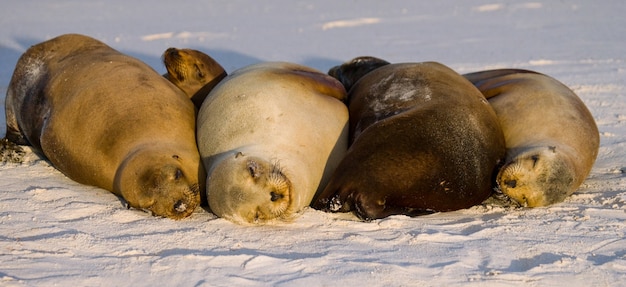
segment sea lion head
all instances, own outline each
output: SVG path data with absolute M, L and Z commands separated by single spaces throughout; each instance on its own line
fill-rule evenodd
M 573 181 L 574 183 L 574 171 L 571 164 L 566 161 L 566 157 L 560 155 L 556 147 L 552 146 L 547 147 L 543 146 L 530 149 L 515 157 L 513 161 L 506 163 L 501 169 L 497 177 L 497 183 L 502 192 L 507 195 L 522 206 L 531 207 L 544 206 L 563 201 L 571 192 Z
M 210 171 L 207 181 L 207 195 L 210 209 L 217 215 L 240 224 L 261 224 L 268 223 L 274 220 L 288 220 L 292 214 L 293 191 L 291 183 L 277 163 L 265 160 L 259 157 L 250 156 L 241 152 L 236 152 L 233 154 L 229 154 Z
M 128 206 L 146 211 L 154 215 L 175 219 L 181 219 L 191 215 L 201 201 L 197 167 L 187 167 L 188 163 L 195 161 L 172 153 L 162 152 L 158 153 L 150 150 L 138 150 L 131 154 L 120 166 L 115 177 L 114 190 L 126 200 Z
M 198 107 L 201 105 L 202 101 L 214 86 L 226 76 L 225 70 L 218 62 L 208 55 L 200 51 L 191 49 L 186 49 L 168 48 L 163 54 L 162 59 L 167 72 L 164 76 L 191 98 Z
M 345 90 L 349 92 L 353 85 L 362 77 L 366 74 L 382 66 L 388 65 L 390 63 L 384 60 L 377 58 L 369 56 L 362 56 L 353 59 L 338 66 L 331 68 L 328 73 L 329 75 L 338 80 L 344 85 Z

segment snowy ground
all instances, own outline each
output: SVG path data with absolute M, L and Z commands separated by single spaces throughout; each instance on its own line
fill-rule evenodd
M 348 217 L 307 210 L 294 223 L 277 226 L 240 227 L 201 210 L 182 222 L 150 217 L 140 211 L 126 210 L 110 192 L 74 183 L 31 153 L 24 164 L 0 164 L 0 286 L 271 286 L 337 286 L 358 284 L 376 286 L 622 286 L 626 280 L 626 22 L 626 2 L 620 0 L 594 1 L 573 0 L 528 2 L 495 0 L 391 1 L 150 1 L 80 1 L 74 0 L 6 2 L 0 5 L 0 104 L 4 107 L 4 97 L 15 63 L 27 47 L 63 33 L 78 32 L 103 40 L 118 50 L 137 57 L 164 73 L 159 57 L 168 46 L 197 48 L 214 56 L 229 71 L 259 61 L 280 60 L 300 63 L 323 70 L 359 55 L 374 55 L 392 62 L 439 61 L 462 73 L 491 68 L 511 67 L 533 69 L 555 77 L 571 87 L 583 99 L 595 117 L 601 134 L 601 147 L 595 167 L 579 191 L 563 203 L 546 208 L 518 209 L 487 205 L 459 211 L 414 218 L 395 216 L 363 224 Z M 0 113 L 0 136 L 5 134 L 4 109 Z

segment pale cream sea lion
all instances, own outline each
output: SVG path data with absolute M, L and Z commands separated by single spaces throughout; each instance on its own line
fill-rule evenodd
M 195 110 L 193 104 L 185 94 L 143 62 L 123 54 L 95 39 L 77 34 L 66 34 L 33 46 L 19 58 L 8 89 L 6 101 L 7 131 L 6 138 L 15 143 L 31 145 L 55 167 L 70 178 L 80 183 L 97 186 L 106 189 L 123 198 L 129 206 L 148 211 L 155 215 L 178 219 L 189 216 L 199 204 L 205 178 L 195 140 Z
M 314 208 L 332 212 L 352 212 L 365 221 L 400 214 L 412 216 L 441 211 L 449 211 L 467 208 L 480 203 L 492 194 L 492 179 L 498 163 L 504 156 L 504 138 L 495 113 L 481 94 L 471 83 L 449 68 L 436 62 L 390 64 L 383 60 L 372 57 L 360 57 L 332 69 L 329 73 L 342 81 L 349 89 L 350 132 L 351 146 L 326 187 L 313 201 Z
M 504 133 L 507 150 L 506 160 L 497 177 L 496 181 L 501 191 L 523 206 L 531 207 L 544 206 L 560 202 L 576 191 L 588 175 L 596 159 L 599 148 L 599 134 L 594 118 L 580 98 L 571 90 L 560 82 L 546 75 L 531 71 L 515 69 L 501 69 L 472 73 L 464 75 L 484 94 L 498 115 Z
M 195 105 L 199 108 L 208 94 L 227 74 L 223 67 L 215 60 L 208 55 L 200 51 L 191 49 L 186 49 L 168 48 L 162 55 L 163 62 L 168 72 L 163 76 L 185 92 Z
M 345 98 L 345 90 L 338 81 L 314 69 L 295 64 L 275 62 L 252 65 L 238 70 L 225 78 L 208 96 L 200 109 L 198 117 L 198 144 L 207 173 L 207 195 L 210 208 L 216 215 L 241 224 L 260 224 L 293 219 L 296 213 L 309 205 L 314 194 L 325 185 L 328 177 L 338 164 L 347 149 L 348 113 L 344 104 L 338 99 Z

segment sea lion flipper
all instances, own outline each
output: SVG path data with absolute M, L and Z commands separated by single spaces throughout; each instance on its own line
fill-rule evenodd
M 6 138 L 2 138 L 4 139 L 0 139 L 0 162 L 22 163 L 25 152 L 21 147 Z
M 530 73 L 535 74 L 540 74 L 534 71 L 521 69 L 497 69 L 493 70 L 490 70 L 474 72 L 461 75 L 468 80 L 482 92 L 486 99 L 489 99 L 498 95 L 502 93 L 503 89 L 502 87 L 509 83 L 498 80 L 494 80 L 500 77 L 517 74 L 526 74 Z M 517 81 L 514 78 L 511 82 Z
M 5 109 L 6 115 L 6 133 L 5 138 L 9 141 L 16 144 L 25 145 L 28 143 L 21 131 L 19 127 L 15 113 L 13 109 L 14 104 L 13 103 L 14 96 L 12 96 L 10 91 L 8 91 L 6 99 L 6 105 Z

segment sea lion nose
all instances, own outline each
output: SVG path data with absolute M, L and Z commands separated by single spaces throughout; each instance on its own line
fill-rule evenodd
M 516 186 L 516 180 L 507 180 L 503 183 L 506 183 L 504 184 L 510 188 L 515 188 Z
M 271 196 L 271 200 L 272 202 L 282 199 L 284 196 L 285 195 L 274 192 L 271 192 L 270 194 Z
M 187 204 L 182 200 L 178 200 L 174 205 L 174 210 L 176 210 L 178 212 L 182 212 L 186 211 L 187 207 Z

